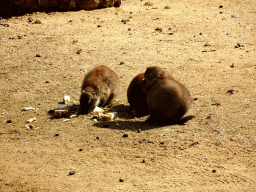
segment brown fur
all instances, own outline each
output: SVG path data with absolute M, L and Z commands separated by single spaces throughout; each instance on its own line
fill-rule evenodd
M 80 100 L 81 113 L 84 114 L 84 113 L 88 113 L 93 110 L 96 106 L 103 107 L 113 102 L 119 92 L 119 86 L 120 88 L 118 76 L 113 70 L 104 65 L 101 65 L 94 68 L 86 74 L 82 86 Z
M 144 92 L 142 88 L 142 84 L 144 77 L 144 73 L 141 73 L 134 77 L 129 86 L 127 92 L 128 103 L 130 104 L 130 109 L 134 114 L 134 116 L 139 117 L 145 116 L 149 114 L 148 108 L 147 106 L 146 97 Z
M 145 93 L 148 107 L 150 115 L 150 121 L 154 123 L 177 123 L 184 115 L 189 109 L 191 104 L 191 99 L 190 94 L 186 88 L 182 84 L 177 81 L 173 79 L 173 77 L 160 67 L 154 66 L 155 67 L 150 67 L 146 69 L 145 76 L 145 80 L 143 84 L 143 89 Z

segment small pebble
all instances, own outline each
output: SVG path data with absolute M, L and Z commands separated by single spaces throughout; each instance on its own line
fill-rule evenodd
M 40 54 L 36 54 L 36 57 L 41 57 L 41 55 Z
M 81 54 L 82 50 L 83 49 L 79 49 L 77 52 L 77 54 Z
M 140 140 L 139 143 L 143 143 L 145 141 Z
M 164 142 L 160 142 L 160 144 L 164 145 Z
M 69 171 L 69 175 L 74 175 L 75 173 L 75 171 L 71 171 L 70 173 Z
M 216 170 L 212 170 L 212 173 L 216 173 Z
M 223 8 L 223 5 L 220 5 L 219 8 Z
M 158 27 L 154 29 L 156 30 L 154 31 L 157 31 L 162 32 L 163 30 L 163 29 Z
M 193 98 L 193 101 L 195 101 L 199 99 L 200 98 L 195 97 L 197 98 Z
M 210 46 L 210 45 L 211 44 L 207 43 L 203 46 L 205 47 Z
M 80 148 L 79 151 L 83 151 L 84 150 Z
M 148 143 L 153 143 L 153 141 L 148 141 Z
M 124 134 L 123 137 L 128 137 L 128 134 Z
M 142 162 L 143 163 L 147 162 L 143 159 Z
M 123 61 L 121 61 L 120 64 L 121 65 L 125 64 L 125 62 Z
M 12 123 L 12 120 L 7 120 L 6 123 Z
M 74 44 L 78 42 L 78 40 L 74 40 L 72 43 Z
M 33 20 L 30 16 L 28 19 L 28 22 L 32 22 Z
M 49 81 L 45 81 L 45 83 L 51 83 Z
M 233 94 L 235 90 L 228 90 L 227 93 Z
M 204 33 L 200 32 L 199 35 L 202 35 Z
M 58 134 L 53 135 L 56 137 L 60 135 Z
M 124 182 L 124 179 L 119 179 L 120 182 Z
M 39 20 L 37 20 L 33 23 L 36 24 L 41 24 L 41 21 Z
M 233 68 L 234 67 L 234 63 L 231 63 L 233 64 L 229 67 Z
M 208 115 L 206 119 L 211 119 L 211 118 L 210 114 L 209 117 Z
M 98 136 L 95 138 L 99 140 L 99 137 Z
M 101 25 L 97 25 L 97 27 L 103 27 Z

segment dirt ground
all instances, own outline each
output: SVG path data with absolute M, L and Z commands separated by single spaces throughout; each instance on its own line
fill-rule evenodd
M 0 20 L 0 120 L 0 191 L 153 191 L 256 191 L 256 92 L 255 88 L 256 74 L 256 2 L 252 0 L 214 0 L 194 0 L 190 1 L 180 0 L 153 0 L 149 2 L 136 0 L 124 0 L 120 8 L 110 8 L 90 11 L 37 13 Z M 196 116 L 183 125 L 160 126 L 150 125 L 145 122 L 147 117 L 135 119 L 130 114 L 126 96 L 128 86 L 133 77 L 153 65 L 161 66 L 167 70 L 188 88 L 194 100 L 187 116 Z M 85 73 L 93 67 L 104 63 L 119 75 L 121 83 L 121 91 L 116 102 L 104 111 L 118 111 L 119 119 L 105 122 L 91 120 L 92 115 L 81 115 L 71 118 L 55 118 L 52 113 L 63 99 L 64 95 L 71 96 L 71 114 L 76 114 L 79 102 L 80 90 Z M 34 110 L 23 111 L 23 107 L 33 107 Z M 31 118 L 36 118 L 32 123 L 26 123 Z

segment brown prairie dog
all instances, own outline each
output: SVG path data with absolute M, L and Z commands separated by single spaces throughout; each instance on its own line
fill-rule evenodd
M 120 87 L 118 75 L 112 70 L 106 66 L 105 65 L 101 65 L 94 68 L 87 73 L 84 78 L 81 90 L 80 102 L 81 112 L 83 114 L 88 113 L 93 110 L 96 106 L 103 107 L 113 102 L 119 92 Z
M 130 109 L 133 113 L 134 116 L 139 117 L 145 116 L 149 114 L 148 108 L 147 105 L 146 96 L 142 88 L 142 84 L 144 77 L 144 73 L 141 73 L 139 74 L 132 79 L 134 80 L 131 81 L 129 86 L 127 90 L 127 96 L 128 102 L 130 105 Z
M 150 121 L 156 123 L 161 123 L 162 120 L 164 124 L 165 123 L 175 123 L 180 120 L 189 109 L 191 104 L 191 99 L 190 94 L 186 88 L 182 84 L 175 80 L 174 80 L 172 76 L 160 67 L 154 66 L 152 67 L 148 67 L 145 73 L 145 79 L 143 83 L 143 89 L 145 93 L 148 107 L 150 115 Z

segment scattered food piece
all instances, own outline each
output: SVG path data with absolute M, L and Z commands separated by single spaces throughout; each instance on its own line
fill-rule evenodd
M 33 119 L 30 119 L 26 122 L 29 123 L 30 123 L 36 120 L 36 118 L 31 118 Z
M 22 111 L 35 110 L 35 108 L 31 107 L 23 107 Z
M 97 106 L 96 106 L 93 111 L 94 112 L 102 112 L 103 110 L 103 109 Z
M 104 121 L 112 120 L 116 118 L 117 118 L 117 114 L 119 113 L 115 112 L 108 112 L 110 113 L 102 114 L 104 113 L 99 113 L 98 116 L 99 120 Z
M 235 18 L 239 18 L 239 15 L 235 14 L 234 13 L 231 17 Z
M 70 97 L 71 96 L 65 95 L 63 99 L 64 103 L 66 104 L 70 102 Z
M 55 110 L 55 116 L 59 117 L 68 116 L 68 109 L 63 109 L 65 110 Z

